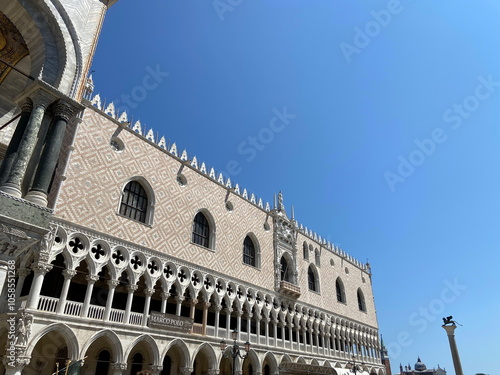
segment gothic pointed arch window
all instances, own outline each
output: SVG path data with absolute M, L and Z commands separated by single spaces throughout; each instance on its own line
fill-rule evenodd
M 309 251 L 307 243 L 304 240 L 303 247 L 303 259 L 308 260 L 309 260 Z
M 358 307 L 360 311 L 366 312 L 366 305 L 364 295 L 361 289 L 359 288 L 358 287 L 357 293 Z
M 212 217 L 206 212 L 199 211 L 195 216 L 193 221 L 192 240 L 193 243 L 209 249 L 214 249 L 215 239 L 215 226 Z
M 258 248 L 256 245 L 254 240 L 248 235 L 247 235 L 244 240 L 243 247 L 243 263 L 254 267 L 259 267 L 259 255 Z
M 314 265 L 310 265 L 308 269 L 308 286 L 309 290 L 316 292 L 319 292 L 319 279 L 317 274 L 313 266 Z
M 149 225 L 152 225 L 154 195 L 151 187 L 144 178 L 134 178 L 127 183 L 123 189 L 119 209 L 119 214 L 130 219 Z
M 339 278 L 336 279 L 336 289 L 337 301 L 342 303 L 346 303 L 346 300 L 344 286 L 342 281 L 339 276 Z

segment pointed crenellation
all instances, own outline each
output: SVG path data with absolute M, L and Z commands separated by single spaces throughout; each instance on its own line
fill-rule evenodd
M 143 135 L 142 130 L 142 126 L 140 120 L 137 120 L 134 125 L 133 124 L 132 130 L 140 135 Z
M 259 198 L 258 202 L 258 206 L 261 208 L 263 208 L 263 202 L 261 198 Z
M 209 173 L 209 177 L 213 179 L 214 180 L 216 179 L 215 175 L 215 171 L 214 168 L 211 168 Z
M 96 94 L 91 101 L 91 105 L 94 106 L 100 110 L 101 110 L 101 99 L 99 94 Z
M 193 156 L 191 163 L 191 166 L 194 168 L 198 169 L 198 162 L 196 156 Z
M 225 185 L 227 188 L 231 189 L 232 187 L 230 178 L 228 178 Z
M 126 111 L 122 112 L 120 116 L 119 116 L 117 121 L 121 123 L 127 123 L 128 121 L 128 116 Z
M 217 181 L 218 182 L 222 185 L 224 185 L 224 177 L 222 173 L 219 173 L 219 175 Z
M 115 118 L 115 107 L 113 102 L 110 102 L 104 111 L 104 113 L 108 115 L 113 118 Z
M 268 213 L 270 210 L 270 206 L 269 202 L 266 202 L 265 209 Z
M 146 139 L 154 143 L 156 143 L 155 141 L 153 129 L 151 129 L 147 132 L 146 137 Z
M 171 147 L 169 151 L 170 153 L 171 154 L 177 157 L 178 157 L 177 148 L 176 143 L 174 142 Z
M 158 141 L 158 146 L 163 149 L 166 150 L 167 150 L 166 142 L 164 137 L 162 136 L 159 142 Z
M 181 157 L 180 155 L 180 160 L 183 161 L 187 161 L 188 159 L 188 154 L 186 150 L 184 149 L 182 152 Z
M 254 193 L 252 193 L 250 198 L 250 202 L 254 204 L 256 204 L 256 199 Z
M 200 172 L 201 172 L 205 174 L 207 174 L 207 171 L 206 166 L 204 162 L 203 161 L 201 165 Z

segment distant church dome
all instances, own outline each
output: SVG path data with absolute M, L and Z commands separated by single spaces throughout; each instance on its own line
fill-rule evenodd
M 425 364 L 422 362 L 421 361 L 421 360 L 418 356 L 418 359 L 414 366 L 415 371 L 425 371 L 427 369 Z

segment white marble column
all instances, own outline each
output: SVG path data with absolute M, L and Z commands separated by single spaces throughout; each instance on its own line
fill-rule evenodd
M 208 318 L 208 310 L 211 305 L 211 303 L 209 302 L 203 302 L 203 308 L 202 327 L 202 334 L 205 335 L 206 335 L 207 322 Z
M 149 288 L 144 291 L 145 295 L 145 300 L 143 314 L 142 324 L 145 328 L 147 325 L 147 319 L 149 315 L 149 313 L 151 297 L 154 294 L 155 290 L 153 289 L 149 289 Z
M 86 293 L 82 310 L 80 316 L 85 318 L 87 316 L 90 304 L 93 289 L 95 282 L 99 280 L 99 276 L 95 275 L 87 275 L 86 277 L 87 283 L 88 281 Z
M 175 299 L 177 303 L 176 308 L 176 314 L 177 316 L 181 316 L 181 312 L 182 302 L 184 301 L 185 297 L 183 296 L 176 296 Z
M 128 285 L 127 289 L 128 291 L 126 306 L 123 323 L 125 324 L 129 324 L 129 320 L 130 316 L 132 303 L 133 299 L 134 293 L 138 288 L 138 286 L 136 285 Z
M 110 315 L 111 313 L 115 290 L 116 288 L 119 284 L 119 280 L 109 280 L 107 281 L 108 289 L 108 293 L 107 297 L 105 310 L 103 320 L 105 321 L 109 321 Z
M 66 305 L 67 296 L 72 278 L 77 274 L 76 270 L 64 269 L 66 270 L 63 270 L 64 281 L 56 312 L 58 314 L 64 314 L 65 305 Z
M 222 306 L 221 305 L 217 305 L 216 307 L 215 305 L 215 336 L 218 337 L 219 337 L 219 333 L 220 315 L 220 311 L 222 310 Z
M 162 300 L 161 309 L 161 313 L 166 313 L 167 303 L 168 299 L 170 295 L 170 293 L 166 292 L 162 292 L 161 294 Z
M 39 262 L 39 263 L 35 265 L 33 269 L 34 273 L 34 277 L 29 296 L 27 307 L 30 309 L 37 309 L 41 290 L 46 273 L 50 271 L 53 267 L 51 264 Z
M 243 313 L 243 311 L 241 310 L 237 310 L 236 314 L 237 316 L 237 328 L 236 328 L 238 333 L 237 336 L 237 341 L 240 341 L 241 339 L 241 320 Z
M 226 337 L 230 339 L 231 337 L 231 330 L 230 323 L 232 310 L 233 309 L 228 307 L 227 309 L 226 307 Z

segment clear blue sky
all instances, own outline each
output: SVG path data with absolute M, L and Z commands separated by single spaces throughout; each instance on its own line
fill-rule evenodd
M 359 259 L 371 263 L 380 330 L 390 351 L 394 373 L 400 362 L 413 365 L 419 355 L 429 368 L 440 365 L 451 375 L 455 374 L 441 318 L 450 314 L 464 326 L 457 327 L 456 336 L 465 374 L 498 373 L 498 324 L 492 321 L 500 309 L 498 272 L 500 235 L 500 3 L 496 1 L 444 1 L 261 0 L 145 1 L 120 0 L 108 12 L 92 69 L 97 91 L 108 100 L 120 100 L 133 117 L 189 152 L 267 201 L 282 189 L 286 206 L 294 205 L 297 220 Z

